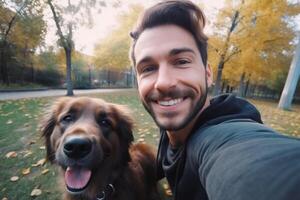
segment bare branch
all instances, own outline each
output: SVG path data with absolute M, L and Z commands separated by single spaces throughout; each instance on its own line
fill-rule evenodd
M 66 39 L 63 34 L 59 23 L 60 19 L 59 21 L 59 17 L 58 17 L 53 4 L 52 5 L 52 0 L 47 0 L 48 3 L 52 12 L 54 19 L 58 32 L 58 34 L 62 43 L 63 43 L 63 46 L 66 47 L 68 46 L 66 40 Z
M 20 10 L 17 10 L 15 14 L 12 18 L 8 24 L 8 28 L 5 33 L 4 36 L 4 40 L 6 40 L 10 31 L 12 28 L 17 18 L 17 17 L 24 8 L 28 3 L 28 0 L 26 0 L 23 5 L 18 9 Z

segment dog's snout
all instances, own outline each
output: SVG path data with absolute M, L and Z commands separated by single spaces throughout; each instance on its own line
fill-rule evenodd
M 64 149 L 63 150 L 67 157 L 74 159 L 79 159 L 84 157 L 91 152 L 92 147 L 92 143 L 89 139 L 80 137 L 69 137 L 71 138 L 67 138 L 64 145 Z

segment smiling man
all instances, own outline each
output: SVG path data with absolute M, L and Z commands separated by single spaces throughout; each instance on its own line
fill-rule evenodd
M 280 200 L 300 198 L 300 178 L 297 174 L 300 170 L 300 140 L 281 135 L 263 125 L 259 113 L 255 107 L 245 100 L 231 95 L 223 95 L 213 98 L 207 97 L 208 89 L 212 84 L 212 73 L 210 67 L 207 63 L 207 38 L 203 32 L 205 21 L 204 15 L 200 8 L 191 2 L 175 0 L 159 3 L 148 9 L 142 15 L 136 28 L 130 35 L 133 39 L 131 51 L 131 59 L 137 75 L 138 90 L 141 101 L 156 123 L 160 127 L 161 133 L 157 162 L 158 178 L 166 177 L 176 200 L 186 199 L 233 200 Z
M 168 130 L 170 141 L 173 146 L 182 145 L 191 130 L 193 123 L 189 123 L 197 118 L 200 113 L 199 109 L 203 108 L 208 106 L 209 102 L 206 98 L 207 88 L 206 82 L 210 86 L 212 82 L 211 77 L 210 67 L 205 68 L 198 49 L 192 34 L 180 27 L 173 25 L 166 25 L 155 28 L 145 30 L 136 44 L 134 54 L 136 58 L 136 69 L 138 76 L 139 91 L 141 95 L 142 101 L 157 123 L 163 129 Z M 176 134 L 179 130 L 181 134 Z

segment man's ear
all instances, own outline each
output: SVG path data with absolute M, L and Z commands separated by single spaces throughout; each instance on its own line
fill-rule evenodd
M 207 65 L 205 69 L 206 70 L 207 84 L 208 88 L 210 88 L 213 84 L 213 73 L 211 67 L 209 63 L 207 63 Z

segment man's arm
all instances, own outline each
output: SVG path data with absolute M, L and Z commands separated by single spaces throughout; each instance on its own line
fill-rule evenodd
M 208 128 L 204 130 L 194 138 L 198 145 L 193 145 L 195 149 L 198 169 L 199 178 L 210 200 L 254 200 L 276 200 L 297 199 L 300 195 L 299 184 L 300 186 L 300 175 L 298 175 L 300 168 L 300 143 L 299 139 L 291 138 L 280 135 L 260 124 L 245 122 L 231 121 Z

